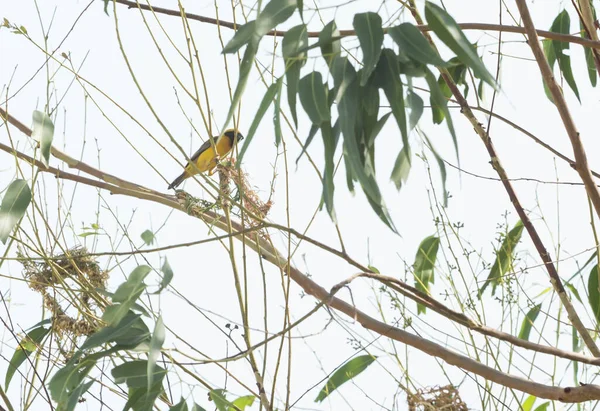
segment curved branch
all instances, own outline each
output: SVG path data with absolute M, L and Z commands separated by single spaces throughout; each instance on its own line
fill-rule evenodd
M 179 196 L 166 195 L 141 186 L 140 191 L 115 185 L 109 182 L 99 181 L 65 172 L 53 167 L 46 168 L 41 162 L 0 143 L 0 149 L 18 157 L 36 166 L 43 172 L 51 173 L 57 177 L 104 189 L 113 194 L 120 194 L 156 202 L 187 213 L 192 216 L 206 221 L 244 243 L 266 260 L 290 275 L 291 279 L 307 293 L 329 306 L 347 315 L 369 330 L 408 345 L 437 358 L 496 383 L 542 398 L 574 403 L 600 399 L 600 385 L 583 385 L 579 387 L 556 387 L 538 383 L 497 370 L 438 344 L 377 320 L 339 298 L 333 296 L 337 290 L 327 291 L 295 267 L 289 265 L 286 258 L 266 240 L 260 232 L 253 232 L 245 234 L 243 225 L 235 221 L 229 221 L 223 216 L 195 205 L 188 206 L 185 193 Z M 136 185 L 117 178 L 117 181 L 128 186 Z M 107 176 L 100 171 L 93 169 L 94 175 Z M 23 126 L 25 134 L 31 130 Z M 431 299 L 428 295 L 426 300 L 419 298 L 419 302 Z M 11 117 L 5 117 L 10 121 Z
M 583 46 L 596 49 L 600 49 L 600 41 L 595 41 L 580 37 L 552 32 L 543 30 L 536 30 L 538 35 L 545 38 L 570 43 L 579 44 Z M 511 26 L 495 24 L 479 23 L 458 23 L 459 27 L 464 30 L 484 30 L 522 34 L 526 33 L 525 28 L 517 26 Z M 130 8 L 136 8 L 161 14 L 173 16 L 181 17 L 182 13 L 178 10 L 169 9 L 161 7 L 152 6 L 129 0 L 115 0 L 115 2 L 128 6 Z M 204 16 L 192 13 L 184 13 L 186 19 L 197 21 L 231 29 L 236 30 L 241 26 L 235 23 Z M 355 30 L 339 30 L 341 38 L 356 35 Z M 281 37 L 285 35 L 287 31 L 276 30 L 272 30 L 265 35 L 270 36 L 276 36 Z M 424 32 L 432 30 L 428 25 L 418 25 L 417 27 Z M 320 32 L 308 32 L 308 37 L 313 38 L 318 38 Z

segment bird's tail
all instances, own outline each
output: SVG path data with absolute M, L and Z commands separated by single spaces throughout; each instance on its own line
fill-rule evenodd
M 177 187 L 187 178 L 187 174 L 184 172 L 173 181 L 168 187 L 168 189 L 172 189 Z

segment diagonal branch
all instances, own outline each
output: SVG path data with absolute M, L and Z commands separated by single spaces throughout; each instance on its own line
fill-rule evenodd
M 438 69 L 442 77 L 461 108 L 461 112 L 469 121 L 485 146 L 493 167 L 502 181 L 508 196 L 528 233 L 549 275 L 551 283 L 567 313 L 570 322 L 580 335 L 594 357 L 600 357 L 600 350 L 581 320 L 569 298 L 555 266 L 543 242 L 531 220 L 525 211 L 499 158 L 489 133 L 477 119 L 467 101 L 460 91 L 447 69 L 440 67 Z M 410 10 L 417 23 L 421 23 L 422 19 L 417 10 L 414 0 L 410 0 Z M 425 34 L 432 47 L 437 48 L 431 37 L 427 33 Z
M 548 87 L 572 145 L 576 164 L 575 168 L 584 184 L 588 195 L 593 205 L 597 215 L 600 217 L 600 193 L 593 180 L 591 172 L 588 163 L 587 156 L 578 131 L 569 110 L 561 89 L 555 80 L 552 70 L 548 63 L 540 46 L 538 37 L 528 8 L 525 0 L 516 0 L 523 22 L 531 49 L 538 64 L 544 80 Z
M 290 275 L 290 278 L 306 292 L 328 306 L 337 310 L 358 322 L 367 329 L 415 348 L 430 355 L 441 359 L 464 370 L 477 374 L 490 381 L 542 398 L 572 403 L 594 400 L 600 400 L 600 385 L 584 385 L 577 387 L 558 387 L 537 383 L 524 378 L 502 372 L 433 342 L 382 322 L 368 315 L 354 306 L 334 296 L 336 289 L 329 292 L 299 270 L 288 263 L 287 259 L 258 232 L 245 233 L 244 225 L 236 221 L 227 221 L 226 217 L 196 205 L 190 207 L 186 199 L 162 194 L 141 186 L 141 190 L 128 189 L 133 183 L 125 182 L 126 187 L 121 187 L 110 183 L 68 173 L 52 167 L 46 168 L 41 162 L 0 143 L 0 149 L 18 157 L 39 168 L 40 171 L 49 173 L 61 178 L 104 189 L 113 194 L 119 194 L 156 202 L 187 213 L 193 217 L 201 219 L 222 230 L 239 240 L 266 260 Z M 93 175 L 106 176 L 100 170 L 94 169 Z

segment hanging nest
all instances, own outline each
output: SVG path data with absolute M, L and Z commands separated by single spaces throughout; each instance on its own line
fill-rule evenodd
M 420 389 L 414 394 L 408 393 L 407 403 L 410 411 L 436 411 L 440 410 L 447 411 L 468 411 L 467 405 L 463 402 L 457 389 L 451 385 L 447 385 L 442 387 L 437 386 Z
M 53 330 L 60 336 L 87 336 L 96 331 L 99 325 L 96 312 L 102 310 L 103 303 L 97 292 L 105 290 L 109 272 L 101 270 L 98 264 L 89 254 L 88 250 L 83 247 L 77 247 L 69 250 L 65 253 L 50 257 L 46 260 L 39 262 L 29 258 L 19 251 L 18 256 L 24 268 L 24 276 L 30 288 L 42 295 L 44 305 L 52 314 Z M 78 320 L 67 313 L 63 306 L 75 307 Z

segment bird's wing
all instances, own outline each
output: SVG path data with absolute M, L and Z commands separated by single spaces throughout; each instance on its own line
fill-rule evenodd
M 190 161 L 193 162 L 197 160 L 201 153 L 208 149 L 211 145 L 210 140 L 206 140 L 201 146 L 195 153 L 191 156 Z M 216 145 L 218 137 L 212 137 L 212 138 Z

